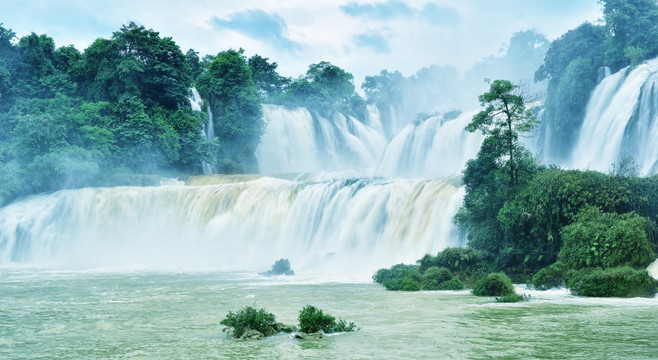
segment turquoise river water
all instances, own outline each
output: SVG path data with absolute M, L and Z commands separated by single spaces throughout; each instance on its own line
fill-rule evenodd
M 26 269 L 0 269 L 0 359 L 499 359 L 658 359 L 658 299 L 589 299 L 573 297 L 564 290 L 537 291 L 517 290 L 531 295 L 531 301 L 518 304 L 498 304 L 487 298 L 473 297 L 468 291 L 450 292 L 388 292 L 378 285 L 369 283 L 323 283 L 310 277 L 266 278 L 252 274 L 208 271 L 170 272 L 133 271 L 109 272 L 61 271 Z M 357 332 L 336 334 L 315 340 L 298 340 L 283 334 L 258 341 L 238 341 L 222 333 L 221 319 L 231 310 L 236 311 L 247 305 L 265 308 L 277 316 L 277 321 L 294 324 L 298 313 L 305 304 L 312 304 L 331 314 L 356 323 L 360 328 Z

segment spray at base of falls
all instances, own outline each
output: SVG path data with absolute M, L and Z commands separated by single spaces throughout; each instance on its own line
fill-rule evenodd
M 35 266 L 72 268 L 136 268 L 171 269 L 208 267 L 232 270 L 266 270 L 277 258 L 289 258 L 296 272 L 317 271 L 328 274 L 356 275 L 366 281 L 378 268 L 401 262 L 412 262 L 426 253 L 434 253 L 446 247 L 460 245 L 451 219 L 461 204 L 463 192 L 453 181 L 433 180 L 383 180 L 363 179 L 302 182 L 265 177 L 251 181 L 217 185 L 183 186 L 95 188 L 62 191 L 21 201 L 0 209 L 0 265 L 25 264 Z

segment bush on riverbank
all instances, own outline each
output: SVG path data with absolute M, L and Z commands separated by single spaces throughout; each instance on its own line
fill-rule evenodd
M 547 267 L 542 269 L 535 274 L 532 279 L 532 284 L 535 289 L 542 290 L 546 290 L 558 287 L 565 286 L 566 273 L 566 269 L 563 263 L 557 262 Z
M 568 281 L 568 286 L 572 294 L 581 296 L 594 297 L 653 297 L 658 290 L 658 281 L 650 276 L 646 270 L 636 270 L 630 267 L 617 267 L 619 268 L 599 269 L 592 270 L 588 269 L 582 270 L 573 274 Z
M 416 265 L 397 264 L 388 269 L 384 268 L 377 271 L 373 277 L 374 281 L 381 284 L 388 290 L 408 291 L 431 290 L 460 290 L 464 288 L 464 283 L 454 275 L 448 268 L 444 267 L 433 266 L 427 267 Z M 431 255 L 427 255 L 422 259 L 427 259 Z
M 383 285 L 388 290 L 411 291 L 416 291 L 420 290 L 420 278 L 421 276 L 418 265 L 397 264 L 388 269 L 384 268 L 377 271 L 373 277 L 374 281 Z
M 651 220 L 645 217 L 641 217 L 633 213 L 622 214 L 608 213 L 603 212 L 597 207 L 587 206 L 579 213 L 576 222 L 564 227 L 561 232 L 563 240 L 563 245 L 559 253 L 558 257 L 567 267 L 577 269 L 588 267 L 602 267 L 606 268 L 623 266 L 640 267 L 647 267 L 656 257 L 653 245 L 647 235 L 647 229 L 652 228 Z
M 427 254 L 422 258 L 417 261 L 420 271 L 423 273 L 428 269 L 432 267 L 440 267 L 445 268 L 452 272 L 461 281 L 467 283 L 472 283 L 474 279 L 481 275 L 484 271 L 484 267 L 483 258 L 480 252 L 470 247 L 464 248 L 447 248 L 439 252 L 434 256 Z
M 472 290 L 473 294 L 477 296 L 489 296 L 504 297 L 515 294 L 513 285 L 511 280 L 508 276 L 501 272 L 496 273 L 491 273 L 478 281 L 476 283 Z
M 459 279 L 455 278 L 448 268 L 432 266 L 428 268 L 421 276 L 420 288 L 424 290 L 460 290 L 464 288 L 464 284 Z

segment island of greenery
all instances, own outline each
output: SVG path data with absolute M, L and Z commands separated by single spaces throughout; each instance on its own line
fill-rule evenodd
M 281 333 L 290 333 L 300 330 L 295 334 L 295 338 L 301 339 L 312 338 L 322 338 L 325 333 L 351 332 L 356 329 L 356 325 L 352 322 L 348 323 L 344 320 L 336 318 L 311 305 L 306 305 L 300 312 L 298 318 L 298 327 L 291 325 L 287 325 L 277 322 L 274 314 L 268 312 L 264 309 L 258 309 L 248 306 L 234 313 L 230 311 L 227 315 L 220 323 L 226 327 L 222 330 L 231 332 L 233 338 L 242 339 L 258 340 L 268 336 L 272 336 Z

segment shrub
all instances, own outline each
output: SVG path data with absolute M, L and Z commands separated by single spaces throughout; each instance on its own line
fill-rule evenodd
M 356 326 L 353 322 L 348 323 L 341 319 L 337 322 L 335 318 L 328 314 L 324 314 L 323 311 L 311 305 L 306 305 L 299 314 L 298 318 L 300 331 L 306 333 L 314 333 L 321 330 L 325 333 L 344 332 L 349 332 L 354 330 Z
M 642 267 L 648 266 L 656 257 L 652 244 L 647 235 L 647 231 L 651 226 L 651 221 L 647 218 L 631 213 L 626 214 L 604 213 L 599 208 L 587 206 L 579 214 L 576 222 L 564 227 L 561 232 L 564 243 L 559 255 L 560 260 L 568 267 L 578 269 L 586 267 L 602 267 L 606 268 L 623 266 Z
M 569 281 L 569 286 L 572 294 L 576 295 L 592 297 L 653 297 L 656 293 L 658 289 L 658 281 L 650 276 L 646 270 L 635 270 L 629 267 L 620 267 L 618 268 L 587 270 L 579 272 Z
M 470 247 L 464 248 L 447 248 L 440 252 L 434 257 L 428 254 L 419 260 L 420 271 L 424 272 L 429 268 L 434 266 L 446 268 L 454 273 L 460 273 L 472 275 L 478 271 L 482 263 L 482 257 L 480 252 Z
M 249 306 L 247 306 L 235 313 L 230 311 L 224 319 L 220 323 L 227 327 L 222 330 L 225 331 L 233 329 L 233 336 L 236 338 L 240 338 L 246 330 L 255 330 L 261 333 L 265 336 L 270 336 L 277 333 L 277 323 L 273 314 L 267 312 L 262 308 L 258 310 Z
M 433 267 L 428 268 L 421 276 L 421 280 L 420 285 L 423 290 L 460 290 L 464 288 L 463 282 L 453 276 L 451 272 L 446 267 Z
M 464 289 L 464 283 L 458 279 L 457 278 L 453 278 L 449 280 L 441 283 L 440 283 L 437 289 L 435 290 L 460 290 Z
M 490 273 L 484 278 L 478 281 L 473 288 L 473 294 L 477 296 L 505 296 L 514 294 L 514 288 L 510 278 L 502 272 L 497 273 Z
M 373 277 L 374 281 L 383 285 L 388 290 L 416 291 L 420 290 L 420 274 L 418 266 L 414 265 L 397 264 L 388 269 L 381 269 L 377 271 Z
M 421 279 L 421 288 L 428 290 L 438 290 L 439 285 L 452 279 L 453 277 L 452 273 L 448 269 L 444 267 L 436 267 L 434 266 L 429 268 L 422 274 Z
M 523 301 L 528 299 L 525 296 L 519 295 L 515 293 L 507 295 L 498 297 L 495 298 L 496 302 L 507 303 L 514 303 Z
M 547 267 L 542 269 L 535 274 L 532 279 L 532 284 L 535 289 L 542 290 L 546 290 L 557 287 L 565 286 L 566 270 L 564 266 L 561 262 L 557 262 Z

